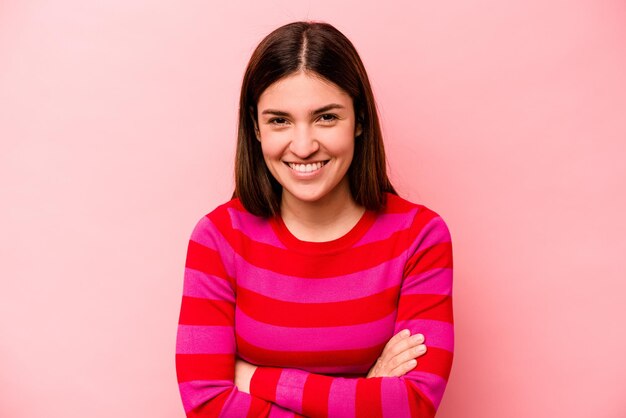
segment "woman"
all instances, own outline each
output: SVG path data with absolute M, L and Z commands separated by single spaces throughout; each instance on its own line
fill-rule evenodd
M 189 417 L 238 416 L 377 417 L 433 417 L 444 392 L 452 361 L 453 339 L 451 294 L 452 264 L 450 237 L 446 224 L 434 211 L 398 197 L 388 180 L 381 132 L 368 76 L 355 49 L 346 37 L 329 24 L 298 22 L 283 26 L 270 34 L 256 48 L 245 72 L 240 99 L 238 141 L 236 159 L 236 188 L 233 199 L 199 220 L 189 241 L 177 344 L 177 374 L 185 411 Z

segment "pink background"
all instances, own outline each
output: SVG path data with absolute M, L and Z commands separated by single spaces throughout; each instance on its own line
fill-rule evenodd
M 0 258 L 0 416 L 14 418 L 183 417 L 174 370 L 174 346 L 187 241 L 197 219 L 230 197 L 238 91 L 245 64 L 259 39 L 280 24 L 302 19 L 329 20 L 353 40 L 368 68 L 380 106 L 394 182 L 402 195 L 437 210 L 450 225 L 455 251 L 455 311 L 457 340 L 455 363 L 439 417 L 513 418 L 522 417 L 616 418 L 626 416 L 625 254 L 626 244 L 626 2 L 617 0 L 397 1 L 394 8 L 375 1 L 275 1 L 255 2 L 161 1 L 5 0 L 0 3 Z

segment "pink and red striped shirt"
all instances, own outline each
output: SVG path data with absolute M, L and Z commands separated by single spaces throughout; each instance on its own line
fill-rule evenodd
M 293 236 L 278 217 L 268 219 L 253 216 L 235 199 L 219 207 L 198 222 L 190 238 L 186 262 L 183 297 L 178 330 L 176 362 L 179 386 L 187 417 L 433 417 L 438 407 L 448 379 L 453 357 L 452 272 L 452 251 L 449 231 L 441 217 L 424 206 L 411 203 L 388 193 L 385 209 L 379 213 L 367 211 L 351 231 L 339 239 L 327 242 L 304 242 Z M 425 335 L 428 352 L 419 359 L 416 368 L 400 378 L 364 378 L 390 338 L 404 328 Z M 249 394 L 238 391 L 233 382 L 235 356 L 259 366 L 252 377 Z

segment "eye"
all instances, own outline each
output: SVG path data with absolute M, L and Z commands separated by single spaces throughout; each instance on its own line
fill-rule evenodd
M 332 114 L 324 114 L 320 116 L 319 120 L 325 123 L 331 123 L 338 119 L 338 118 L 336 115 Z
M 281 117 L 276 117 L 278 118 L 273 118 L 268 121 L 268 123 L 273 125 L 280 126 L 288 124 L 286 119 Z

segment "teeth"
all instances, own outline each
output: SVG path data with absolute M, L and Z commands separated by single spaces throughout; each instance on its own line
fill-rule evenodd
M 299 172 L 304 173 L 312 172 L 321 168 L 325 163 L 326 162 L 316 162 L 318 163 L 301 164 L 289 163 L 290 168 L 294 170 Z

